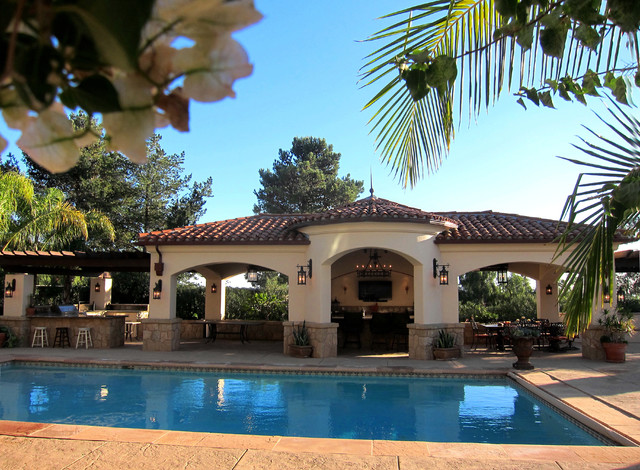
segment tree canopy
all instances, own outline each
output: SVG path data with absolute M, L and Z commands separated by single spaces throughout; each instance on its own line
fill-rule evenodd
M 254 192 L 259 202 L 254 206 L 254 213 L 307 213 L 325 210 L 354 201 L 364 188 L 363 181 L 352 180 L 349 174 L 343 177 L 338 176 L 341 154 L 333 151 L 333 146 L 327 143 L 325 139 L 310 137 L 294 137 L 290 151 L 279 149 L 279 158 L 274 161 L 272 170 L 264 169 L 259 170 L 261 189 Z

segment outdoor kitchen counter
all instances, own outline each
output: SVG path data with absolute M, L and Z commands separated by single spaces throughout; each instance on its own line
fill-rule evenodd
M 101 316 L 36 316 L 27 317 L 31 320 L 29 341 L 28 345 L 31 346 L 35 327 L 45 327 L 47 330 L 49 346 L 53 346 L 57 327 L 65 327 L 69 328 L 69 335 L 71 347 L 75 347 L 79 328 L 90 328 L 91 335 L 94 348 L 110 348 L 123 347 L 124 343 L 125 325 L 126 317 L 117 315 L 113 316 L 109 315 Z

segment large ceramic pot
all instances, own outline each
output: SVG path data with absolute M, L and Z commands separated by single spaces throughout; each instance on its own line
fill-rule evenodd
M 434 358 L 437 360 L 450 360 L 460 358 L 460 348 L 456 347 L 451 348 L 434 348 L 433 351 Z
M 312 346 L 308 345 L 300 346 L 301 345 L 290 344 L 289 347 L 289 355 L 293 357 L 304 358 L 311 357 L 313 349 Z
M 513 351 L 517 357 L 518 361 L 512 364 L 515 369 L 526 370 L 530 370 L 535 367 L 529 362 L 533 351 L 534 337 L 519 337 L 517 338 L 512 338 Z
M 626 358 L 626 343 L 604 342 L 602 343 L 605 353 L 606 362 L 616 363 L 620 363 L 625 362 Z

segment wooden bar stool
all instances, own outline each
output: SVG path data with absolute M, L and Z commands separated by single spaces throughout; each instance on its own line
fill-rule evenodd
M 65 348 L 65 342 L 67 346 L 71 347 L 70 343 L 69 334 L 69 327 L 56 327 L 56 334 L 54 339 L 54 343 L 53 347 L 59 346 Z
M 84 344 L 86 350 L 89 346 L 93 347 L 90 329 L 91 328 L 85 327 L 78 329 L 78 336 L 76 344 L 76 349 L 78 349 L 79 345 Z
M 42 347 L 49 346 L 48 342 L 48 338 L 47 331 L 46 327 L 34 327 L 34 334 L 32 342 L 32 348 L 36 346 Z

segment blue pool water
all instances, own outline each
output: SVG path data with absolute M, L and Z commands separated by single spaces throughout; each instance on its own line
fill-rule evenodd
M 20 364 L 0 368 L 0 419 L 37 422 L 246 434 L 368 439 L 409 440 L 451 442 L 518 443 L 553 445 L 603 445 L 595 438 L 503 378 L 484 380 L 471 379 L 253 374 L 95 368 L 31 367 Z

